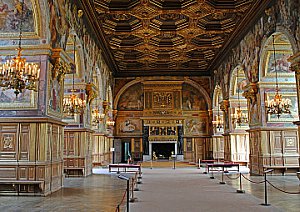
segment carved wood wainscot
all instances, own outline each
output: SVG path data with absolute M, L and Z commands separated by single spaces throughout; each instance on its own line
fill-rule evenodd
M 64 135 L 64 139 L 65 143 L 64 148 L 64 172 L 67 177 L 74 176 L 81 176 L 81 177 L 90 175 L 92 172 L 92 142 L 91 140 L 93 131 L 89 129 L 83 128 L 65 128 Z
M 65 123 L 49 118 L 0 118 L 0 195 L 42 195 L 44 196 L 60 189 L 63 184 L 63 176 L 62 172 L 63 164 L 62 152 L 63 144 L 63 128 Z

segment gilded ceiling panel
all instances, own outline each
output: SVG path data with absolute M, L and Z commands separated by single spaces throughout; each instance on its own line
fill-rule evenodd
M 100 28 L 99 30 L 104 36 L 107 45 L 117 68 L 117 74 L 130 76 L 137 75 L 153 75 L 165 73 L 185 74 L 210 75 L 209 67 L 222 48 L 240 23 L 256 2 L 255 0 L 148 0 L 92 0 L 95 15 Z

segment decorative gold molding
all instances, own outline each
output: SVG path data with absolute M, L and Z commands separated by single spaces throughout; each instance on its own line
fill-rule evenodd
M 56 78 L 60 84 L 62 82 L 64 78 L 66 73 L 67 73 L 70 68 L 70 65 L 61 59 L 61 53 L 62 49 L 58 48 L 59 49 L 53 49 L 50 61 L 53 66 L 52 70 L 51 71 L 52 76 L 51 74 L 52 79 L 54 79 Z
M 257 83 L 249 83 L 251 84 L 247 85 L 245 92 L 244 90 L 243 96 L 250 101 L 250 103 L 256 102 L 257 98 L 258 88 Z
M 87 102 L 89 103 L 94 99 L 97 97 L 97 90 L 96 86 L 92 83 L 88 83 L 87 85 L 86 83 L 86 90 L 87 98 Z
M 220 103 L 220 107 L 223 112 L 228 113 L 228 111 L 230 104 L 229 100 L 224 100 Z

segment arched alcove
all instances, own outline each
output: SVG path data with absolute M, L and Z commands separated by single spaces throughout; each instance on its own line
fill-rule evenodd
M 288 62 L 288 58 L 293 54 L 293 48 L 289 40 L 288 36 L 281 32 L 275 32 L 267 39 L 263 47 L 260 65 L 260 85 L 262 93 L 263 93 L 261 101 L 265 102 L 265 106 L 268 106 L 268 101 L 274 98 L 278 86 L 278 91 L 282 98 L 291 100 L 291 105 L 290 109 L 291 113 L 281 114 L 279 118 L 276 114 L 265 114 L 263 121 L 265 125 L 277 125 L 277 123 L 283 123 L 286 127 L 290 127 L 294 126 L 292 122 L 299 119 L 298 114 L 298 106 L 296 86 L 295 74 L 290 68 L 290 62 Z

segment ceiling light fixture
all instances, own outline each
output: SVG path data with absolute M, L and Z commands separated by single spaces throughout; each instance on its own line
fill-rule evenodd
M 215 116 L 215 120 L 213 121 L 213 125 L 214 123 L 216 130 L 217 128 L 219 132 L 223 127 L 223 116 L 220 115 L 220 106 L 219 97 L 218 95 L 218 100 L 217 105 L 218 109 L 217 110 L 217 115 Z
M 24 1 L 21 2 L 21 11 L 22 9 L 20 23 L 19 42 L 17 50 L 18 51 L 17 56 L 10 60 L 8 60 L 0 65 L 0 87 L 3 87 L 5 89 L 13 89 L 16 97 L 26 89 L 30 90 L 37 91 L 37 83 L 39 80 L 40 69 L 38 65 L 31 63 L 32 64 L 27 63 L 25 58 L 21 56 L 22 49 L 21 45 L 22 37 L 22 29 L 24 18 Z
M 75 94 L 73 93 L 76 91 L 74 87 L 74 77 L 76 70 L 76 53 L 75 49 L 76 39 L 76 35 L 74 35 L 74 50 L 73 48 L 74 54 L 74 64 L 71 65 L 73 74 L 72 83 L 72 94 L 68 97 L 64 97 L 63 102 L 63 112 L 73 116 L 76 114 L 81 114 L 83 113 L 86 106 L 86 101 L 80 98 Z
M 232 121 L 233 125 L 235 123 L 239 125 L 237 126 L 241 126 L 242 123 L 248 123 L 248 119 L 246 114 L 241 110 L 240 99 L 240 86 L 238 84 L 239 74 L 239 70 L 237 70 L 237 73 L 236 84 L 238 88 L 238 107 L 234 114 L 232 116 Z
M 276 77 L 276 85 L 275 89 L 276 93 L 275 94 L 274 99 L 268 100 L 266 110 L 267 114 L 273 115 L 273 114 L 277 116 L 278 120 L 280 116 L 280 115 L 284 113 L 286 113 L 290 114 L 291 112 L 289 108 L 290 108 L 291 104 L 291 100 L 287 98 L 282 98 L 282 95 L 280 94 L 279 93 L 278 78 L 277 67 L 276 55 L 275 44 L 275 35 L 272 35 L 273 42 L 272 43 L 273 49 L 274 65 Z

